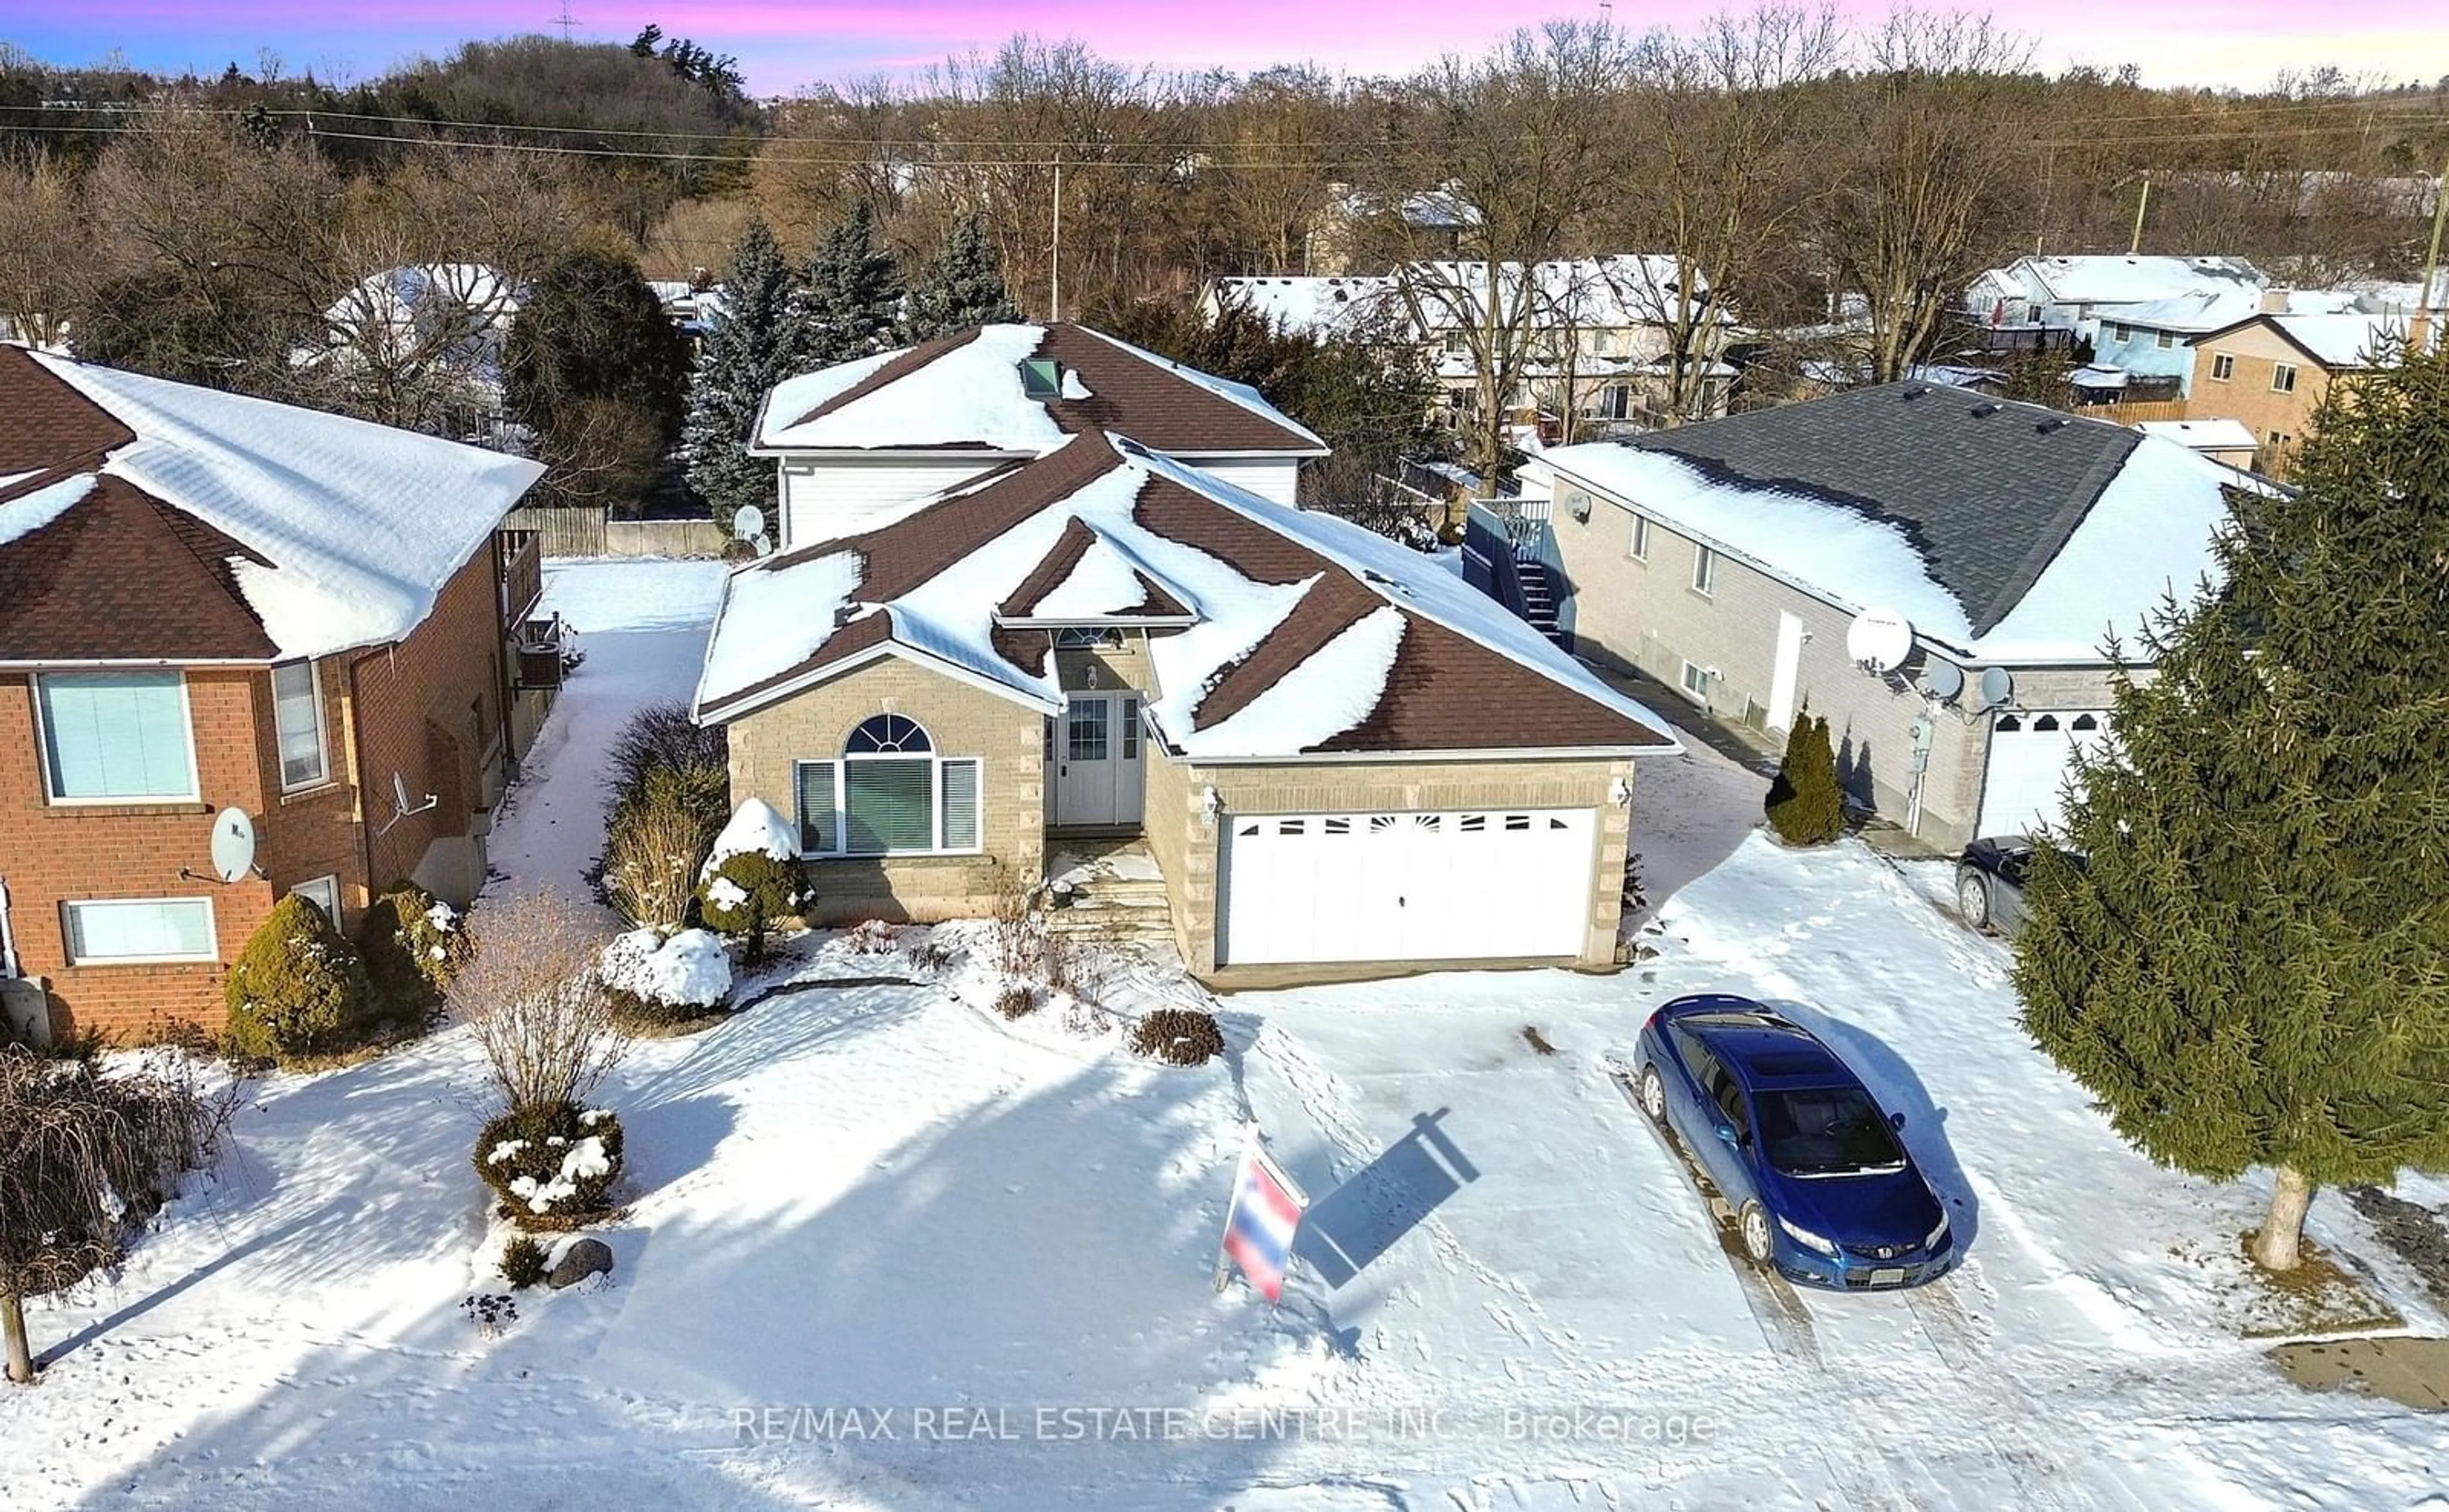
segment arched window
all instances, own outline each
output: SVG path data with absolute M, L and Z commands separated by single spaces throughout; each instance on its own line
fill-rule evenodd
M 1995 729 L 1996 733 L 2017 733 L 2023 729 L 2022 721 L 2015 715 L 2006 715 L 1999 718 L 1996 722 Z
M 2060 727 L 2059 722 L 2055 716 L 2047 714 L 2036 717 L 2032 727 L 2036 732 L 2056 732 Z
M 861 722 L 851 734 L 845 743 L 845 754 L 924 754 L 933 751 L 933 745 L 924 729 L 913 720 L 897 715 L 879 714 Z
M 976 852 L 980 848 L 981 761 L 975 757 L 939 756 L 926 729 L 899 714 L 878 714 L 862 720 L 846 737 L 840 758 L 801 760 L 796 764 L 798 819 L 801 852 L 811 855 L 868 855 Z
M 2086 714 L 2076 717 L 2070 726 L 2071 730 L 2077 732 L 2095 732 L 2098 728 L 2098 722 L 2092 715 Z

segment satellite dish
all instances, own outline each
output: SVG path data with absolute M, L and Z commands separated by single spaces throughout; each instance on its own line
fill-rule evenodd
M 1874 607 L 1857 616 L 1848 628 L 1846 641 L 1849 658 L 1883 673 L 1895 670 L 1911 655 L 1913 641 L 1912 625 L 1901 614 L 1894 610 Z
M 1926 689 L 1933 696 L 1943 700 L 1952 700 L 1962 692 L 1966 680 L 1962 669 L 1951 661 L 1935 657 L 1927 659 L 1923 670 L 1923 679 Z
M 256 829 L 249 815 L 241 808 L 232 807 L 222 810 L 211 828 L 210 852 L 215 872 L 222 883 L 234 884 L 245 877 L 253 868 L 257 851 Z
M 2012 677 L 2003 667 L 1993 666 L 1985 670 L 1980 680 L 1978 709 L 1985 710 L 2005 704 L 2013 695 L 2014 687 Z
M 759 506 L 747 505 L 736 509 L 732 524 L 732 533 L 736 539 L 748 540 L 761 539 L 764 534 L 765 521 L 764 513 Z

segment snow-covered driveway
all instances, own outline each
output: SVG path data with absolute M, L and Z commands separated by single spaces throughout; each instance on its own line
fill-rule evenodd
M 32 1315 L 53 1362 L 38 1388 L 0 1392 L 0 1506 L 280 1508 L 1238 1508 L 1244 1512 L 1537 1508 L 2444 1508 L 2439 1420 L 2286 1386 L 2221 1313 L 2208 1278 L 2255 1215 L 2252 1196 L 2174 1177 L 2131 1156 L 2017 1031 L 2000 947 L 1962 933 L 1913 880 L 1857 845 L 1795 855 L 1750 834 L 1758 779 L 1707 755 L 1643 772 L 1637 829 L 1664 900 L 1649 961 L 1616 976 L 1468 973 L 1226 999 L 1230 1064 L 1165 1071 L 1037 1020 L 1010 1026 L 893 958 L 820 951 L 809 985 L 695 1037 L 645 1043 L 601 1095 L 628 1128 L 630 1212 L 607 1233 L 620 1265 L 604 1290 L 523 1297 L 507 1337 L 480 1338 L 459 1302 L 493 1283 L 469 1148 L 483 1111 L 473 1049 L 454 1031 L 345 1071 L 258 1082 L 227 1180 L 182 1200 L 115 1284 Z M 1909 1117 L 1906 1137 L 1951 1197 L 1972 1258 L 1924 1294 L 1781 1300 L 1738 1277 L 1691 1188 L 1607 1077 L 1652 1005 L 1707 987 L 1795 1004 Z M 597 744 L 639 700 L 686 691 L 683 571 L 610 565 L 559 569 L 554 593 L 599 609 L 546 764 L 496 838 L 505 870 L 569 887 L 595 845 Z M 1243 1120 L 1253 1117 L 1314 1203 L 1283 1306 L 1207 1284 Z M 2353 1215 L 2324 1197 L 2316 1226 L 2361 1249 Z

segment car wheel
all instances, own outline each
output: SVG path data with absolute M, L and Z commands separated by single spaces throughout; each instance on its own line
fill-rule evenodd
M 1638 1089 L 1639 1104 L 1645 1115 L 1657 1124 L 1664 1126 L 1666 1122 L 1666 1114 L 1663 1082 L 1654 1065 L 1645 1065 L 1641 1074 Z
M 1957 880 L 1957 892 L 1960 918 L 1968 928 L 1977 931 L 1986 931 L 1992 923 L 1989 888 L 1985 878 L 1977 871 L 1968 869 L 1959 871 Z
M 1745 1253 L 1754 1263 L 1765 1268 L 1774 1262 L 1774 1247 L 1771 1221 L 1765 1211 L 1757 1201 L 1746 1203 L 1738 1215 L 1739 1227 Z

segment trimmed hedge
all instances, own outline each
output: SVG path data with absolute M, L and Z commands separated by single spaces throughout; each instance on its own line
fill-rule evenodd
M 764 958 L 767 933 L 781 920 L 801 914 L 814 901 L 802 866 L 796 860 L 778 859 L 759 851 L 745 851 L 723 858 L 698 888 L 699 913 L 705 927 L 743 942 L 742 965 L 755 966 Z
M 360 923 L 357 942 L 379 1005 L 402 1017 L 421 1019 L 435 1011 L 453 976 L 469 958 L 472 946 L 463 917 L 412 881 L 399 881 L 373 901 Z
M 530 1234 L 522 1234 L 512 1237 L 506 1245 L 499 1262 L 499 1270 L 506 1282 L 514 1290 L 525 1290 L 542 1283 L 548 1274 L 547 1252 L 541 1242 Z

